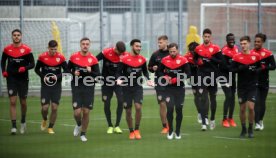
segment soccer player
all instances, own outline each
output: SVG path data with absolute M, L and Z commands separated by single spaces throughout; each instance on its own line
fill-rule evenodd
M 237 72 L 238 76 L 237 85 L 238 99 L 240 106 L 240 119 L 242 127 L 242 130 L 240 136 L 242 138 L 246 136 L 246 135 L 248 131 L 248 136 L 249 138 L 253 138 L 253 133 L 254 111 L 254 107 L 256 99 L 257 92 L 258 74 L 257 70 L 260 66 L 259 62 L 260 58 L 259 54 L 255 53 L 250 53 L 250 37 L 248 36 L 244 36 L 240 38 L 240 44 L 242 49 L 242 53 L 236 54 L 233 58 L 232 66 L 231 66 L 233 72 Z M 246 111 L 248 107 L 248 116 L 249 126 L 247 131 L 246 127 Z
M 108 125 L 107 134 L 111 134 L 114 132 L 120 134 L 122 133 L 122 131 L 120 127 L 119 127 L 123 110 L 123 96 L 122 87 L 118 85 L 111 83 L 115 83 L 115 75 L 121 58 L 127 54 L 126 49 L 124 42 L 120 41 L 118 41 L 115 47 L 111 48 L 107 48 L 105 49 L 100 53 L 96 56 L 98 60 L 98 61 L 103 60 L 102 75 L 104 78 L 104 82 L 101 89 L 102 93 L 102 100 L 104 103 L 104 110 L 106 118 Z M 113 92 L 115 92 L 117 100 L 117 109 L 116 113 L 117 113 L 115 128 L 113 128 L 113 125 L 111 119 L 111 115 L 110 104 L 113 94 Z
M 210 29 L 206 28 L 203 32 L 203 44 L 200 45 L 196 47 L 194 59 L 198 67 L 197 75 L 199 80 L 198 79 L 197 93 L 199 97 L 199 101 L 202 121 L 202 131 L 203 131 L 207 130 L 208 118 L 209 98 L 210 97 L 211 114 L 210 121 L 210 128 L 212 131 L 215 127 L 215 116 L 217 103 L 216 100 L 217 87 L 216 78 L 218 74 L 219 70 L 219 65 L 223 63 L 223 59 L 219 46 L 216 45 L 211 42 L 211 37 L 212 33 Z M 206 83 L 202 82 L 206 80 Z M 209 93 L 209 97 L 208 96 Z
M 95 78 L 100 75 L 99 67 L 97 58 L 89 51 L 90 43 L 90 38 L 85 37 L 80 40 L 80 46 L 81 50 L 72 54 L 68 63 L 68 70 L 72 73 L 73 77 L 71 82 L 72 94 L 72 102 L 74 113 L 74 117 L 77 124 L 74 129 L 73 135 L 78 136 L 80 132 L 80 138 L 83 142 L 87 141 L 86 134 L 87 129 L 89 122 L 89 114 L 93 107 L 94 100 Z
M 201 125 L 202 121 L 200 111 L 200 106 L 198 94 L 196 93 L 197 87 L 197 65 L 195 63 L 194 59 L 195 49 L 199 44 L 196 42 L 191 42 L 188 46 L 188 52 L 186 52 L 184 56 L 188 61 L 190 67 L 191 73 L 190 82 L 192 89 L 192 90 L 194 97 L 194 101 L 198 114 L 197 119 L 199 124 L 200 123 Z
M 265 114 L 266 106 L 266 100 L 269 88 L 269 71 L 271 70 L 275 70 L 276 66 L 275 65 L 275 60 L 272 52 L 262 47 L 266 40 L 266 35 L 261 33 L 259 33 L 255 35 L 255 42 L 254 49 L 251 51 L 260 55 L 260 60 L 261 68 L 258 70 L 260 74 L 258 79 L 257 98 L 255 108 L 255 130 L 263 130 L 264 128 L 263 119 Z
M 233 114 L 235 105 L 235 101 L 236 83 L 236 75 L 230 71 L 228 70 L 231 66 L 233 56 L 237 54 L 239 52 L 238 48 L 235 44 L 235 38 L 234 34 L 230 33 L 226 35 L 226 40 L 227 44 L 222 48 L 222 53 L 225 60 L 225 65 L 220 67 L 220 76 L 226 77 L 227 81 L 225 82 L 220 82 L 223 91 L 225 95 L 224 105 L 223 110 L 223 115 L 222 126 L 228 128 L 231 126 L 236 128 L 236 124 L 233 118 Z M 230 79 L 229 73 L 232 73 L 231 77 Z
M 168 130 L 166 114 L 167 113 L 166 109 L 166 105 L 164 93 L 165 88 L 159 85 L 157 81 L 158 81 L 159 76 L 157 74 L 157 70 L 161 62 L 162 58 L 163 58 L 169 55 L 169 52 L 167 47 L 168 43 L 168 37 L 165 35 L 163 35 L 158 37 L 158 45 L 159 49 L 154 52 L 150 58 L 150 60 L 148 66 L 148 70 L 153 73 L 155 73 L 155 77 L 154 81 L 156 84 L 155 88 L 157 97 L 157 101 L 159 105 L 160 109 L 160 116 L 163 129 L 162 129 L 161 133 L 163 134 L 167 134 L 169 129 Z
M 28 46 L 22 43 L 22 32 L 18 29 L 12 30 L 12 39 L 13 43 L 8 45 L 4 48 L 1 61 L 2 75 L 6 78 L 7 82 L 7 87 L 10 103 L 10 115 L 12 126 L 11 130 L 11 134 L 14 135 L 17 133 L 16 118 L 16 109 L 17 95 L 19 96 L 21 107 L 21 125 L 20 132 L 21 134 L 25 133 L 26 129 L 26 119 L 27 105 L 28 83 L 29 83 L 28 70 L 32 69 L 35 66 L 33 54 L 31 52 L 31 48 Z
M 142 74 L 146 77 L 148 86 L 153 86 L 153 82 L 149 79 L 149 75 L 147 69 L 146 60 L 141 54 L 140 56 L 141 46 L 141 41 L 138 39 L 134 39 L 130 42 L 131 50 L 130 55 L 128 56 L 123 57 L 118 69 L 116 73 L 117 84 L 123 86 L 123 101 L 124 99 L 123 105 L 126 110 L 126 118 L 130 133 L 129 135 L 129 139 L 141 139 L 141 136 L 139 128 L 142 114 L 143 90 L 142 83 L 141 84 Z M 135 127 L 133 130 L 132 113 L 132 102 L 134 102 L 135 110 L 136 110 L 135 117 Z
M 54 126 L 57 116 L 57 111 L 61 94 L 62 89 L 61 85 L 62 77 L 62 70 L 63 68 L 63 72 L 67 72 L 67 64 L 65 60 L 65 58 L 61 53 L 57 52 L 58 43 L 54 40 L 50 40 L 48 44 L 48 51 L 45 52 L 39 55 L 38 59 L 36 64 L 35 71 L 37 74 L 41 79 L 41 112 L 43 120 L 41 124 L 41 130 L 44 131 L 47 127 L 47 118 L 49 106 L 51 106 L 51 112 L 50 119 L 48 127 L 48 133 L 50 134 L 54 134 L 53 126 Z
M 183 115 L 182 109 L 183 109 L 185 93 L 185 86 L 184 84 L 185 74 L 188 79 L 190 76 L 190 68 L 188 62 L 188 60 L 184 57 L 180 55 L 179 56 L 178 46 L 176 43 L 172 43 L 168 45 L 168 47 L 170 55 L 162 59 L 161 64 L 158 70 L 159 76 L 162 76 L 166 81 L 167 82 L 163 82 L 165 86 L 165 97 L 167 108 L 167 118 L 169 127 L 169 131 L 167 135 L 168 140 L 174 139 L 173 138 L 175 134 L 175 139 L 181 139 L 181 136 L 180 131 Z M 175 108 L 176 114 L 176 125 L 175 132 L 173 132 L 173 114 Z

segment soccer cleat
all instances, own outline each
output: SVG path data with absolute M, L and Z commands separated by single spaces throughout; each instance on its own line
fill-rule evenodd
M 259 123 L 256 123 L 255 126 L 255 130 L 258 131 L 259 131 L 261 127 Z
M 202 129 L 202 131 L 206 131 L 207 129 L 207 125 L 202 125 L 201 131 Z
M 206 125 L 209 125 L 209 121 L 208 118 L 205 118 L 205 121 Z
M 222 122 L 222 126 L 226 128 L 229 128 L 230 126 L 229 121 L 228 123 L 228 119 L 224 119 Z
M 244 129 L 241 131 L 240 138 L 245 138 L 245 137 L 247 133 L 246 129 Z
M 86 142 L 88 140 L 85 135 L 81 135 L 83 136 L 80 136 L 80 138 L 82 142 Z
M 230 118 L 228 119 L 230 126 L 235 127 L 237 126 L 234 120 L 235 119 Z
M 197 120 L 200 125 L 202 122 L 201 114 L 199 113 L 198 112 Z
M 215 120 L 211 120 L 210 123 L 210 130 L 214 130 L 216 126 L 215 124 Z
M 172 134 L 167 133 L 167 138 L 168 140 L 172 140 L 174 136 L 174 132 L 170 133 Z
M 41 123 L 41 130 L 44 131 L 47 127 L 47 120 L 43 120 Z
M 175 135 L 175 139 L 179 140 L 180 139 L 182 138 L 180 133 L 179 135 L 175 134 Z
M 121 134 L 123 133 L 120 127 L 118 126 L 114 128 L 114 133 Z
M 113 132 L 113 127 L 108 127 L 107 132 L 107 134 L 112 134 Z
M 129 137 L 130 140 L 134 140 L 135 139 L 135 135 L 134 132 L 130 132 Z
M 15 128 L 11 128 L 11 133 L 12 135 L 16 135 L 17 129 Z
M 78 136 L 79 135 L 81 126 L 77 126 L 77 124 L 74 129 L 73 134 L 74 136 Z
M 20 133 L 23 134 L 25 133 L 26 129 L 26 123 L 21 123 Z
M 53 129 L 54 128 L 48 128 L 48 133 L 51 134 L 55 134 L 55 133 Z
M 265 129 L 264 128 L 264 125 L 262 120 L 259 121 L 260 129 L 261 130 Z
M 164 127 L 161 132 L 161 134 L 167 134 L 169 132 L 169 128 L 168 127 Z
M 139 140 L 140 138 L 141 140 L 141 135 L 139 130 L 134 130 L 135 138 Z

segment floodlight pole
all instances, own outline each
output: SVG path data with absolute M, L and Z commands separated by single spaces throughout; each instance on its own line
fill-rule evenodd
M 103 0 L 100 0 L 100 50 L 104 49 L 103 48 L 104 42 L 104 34 L 103 33 L 104 29 L 103 26 L 104 28 L 103 21 Z
M 23 34 L 23 10 L 24 0 L 20 0 L 20 29 Z
M 258 0 L 258 31 L 259 33 L 262 32 L 262 6 L 261 5 L 262 1 L 260 0 Z
M 182 39 L 182 32 L 183 26 L 182 11 L 182 7 L 183 9 L 182 5 L 182 3 L 183 5 L 182 0 L 179 0 L 179 4 L 178 19 L 178 41 L 179 49 L 179 53 L 182 54 L 183 49 L 182 51 L 184 41 Z

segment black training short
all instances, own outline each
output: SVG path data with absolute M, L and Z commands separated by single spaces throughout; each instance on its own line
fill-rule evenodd
M 42 85 L 41 90 L 41 103 L 42 107 L 44 105 L 50 104 L 50 102 L 59 105 L 59 100 L 60 102 L 62 88 L 61 87 L 61 83 L 57 84 L 53 86 L 50 86 Z
M 17 96 L 17 94 L 20 98 L 24 99 L 27 98 L 28 92 L 28 88 L 29 80 L 27 79 L 19 79 L 12 77 L 8 77 L 7 80 L 7 88 L 9 97 L 13 96 Z
M 122 87 L 117 85 L 113 86 L 111 86 L 103 85 L 101 89 L 102 93 L 102 100 L 103 102 L 108 101 L 110 101 L 113 96 L 113 92 L 115 92 L 116 96 L 118 101 L 122 101 L 123 99 L 123 92 Z
M 256 102 L 257 90 L 255 87 L 254 89 L 252 88 L 250 89 L 238 89 L 238 92 L 237 90 L 239 104 L 243 104 L 247 101 L 250 101 L 255 103 Z
M 89 86 L 79 85 L 77 86 L 71 86 L 72 88 L 72 102 L 73 108 L 74 110 L 80 108 L 86 108 L 91 110 L 92 108 L 93 110 L 94 98 L 94 94 L 95 86 Z
M 143 99 L 143 87 L 141 86 L 135 86 L 131 87 L 125 86 L 127 87 L 123 87 L 123 101 L 124 99 L 123 104 L 124 108 L 127 109 L 132 107 L 132 103 L 135 102 L 133 103 L 138 103 L 142 105 Z

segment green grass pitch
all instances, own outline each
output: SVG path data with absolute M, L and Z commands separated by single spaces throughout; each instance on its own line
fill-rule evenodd
M 255 138 L 251 139 L 239 139 L 239 134 L 241 129 L 238 116 L 239 106 L 236 105 L 234 117 L 239 127 L 226 129 L 221 126 L 223 95 L 217 97 L 218 104 L 216 118 L 216 127 L 214 131 L 209 130 L 205 132 L 200 131 L 201 126 L 197 123 L 196 118 L 197 113 L 194 104 L 192 95 L 187 95 L 185 99 L 185 103 L 183 111 L 184 115 L 181 130 L 182 136 L 182 140 L 167 140 L 166 136 L 160 134 L 161 128 L 161 124 L 159 116 L 159 109 L 154 95 L 149 95 L 144 97 L 143 114 L 141 125 L 142 140 L 129 140 L 127 127 L 125 119 L 125 113 L 124 111 L 120 127 L 124 129 L 124 134 L 106 134 L 107 124 L 104 116 L 103 107 L 100 96 L 95 97 L 94 109 L 90 115 L 90 123 L 87 134 L 88 142 L 82 143 L 78 137 L 74 137 L 72 133 L 75 123 L 73 119 L 73 111 L 71 105 L 71 97 L 62 97 L 61 104 L 59 108 L 57 121 L 54 129 L 57 134 L 51 135 L 40 130 L 40 126 L 41 118 L 39 97 L 28 97 L 28 103 L 27 126 L 27 133 L 23 135 L 18 133 L 15 137 L 10 135 L 9 102 L 7 97 L 0 98 L 0 157 L 5 158 L 97 158 L 125 158 L 129 157 L 134 158 L 181 158 L 203 158 L 276 158 L 276 122 L 275 106 L 276 104 L 276 94 L 269 94 L 267 101 L 267 111 L 264 122 L 265 126 L 264 131 L 259 132 L 255 132 Z M 115 101 L 113 98 L 112 113 L 115 114 Z M 16 125 L 20 127 L 19 122 L 19 118 Z M 112 115 L 113 121 L 116 116 Z M 19 117 L 19 109 L 17 115 Z

